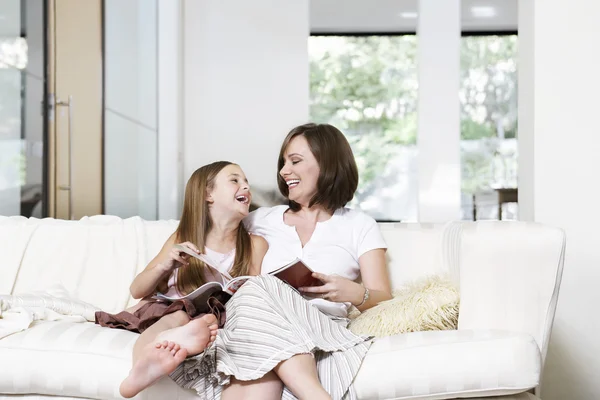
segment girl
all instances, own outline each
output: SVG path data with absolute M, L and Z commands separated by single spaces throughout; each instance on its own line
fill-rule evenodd
M 201 261 L 177 250 L 174 246 L 177 242 L 198 253 L 204 253 L 219 263 L 219 270 L 234 277 L 244 275 L 259 275 L 262 259 L 268 248 L 267 242 L 259 236 L 250 236 L 241 221 L 248 215 L 251 197 L 248 181 L 240 167 L 230 162 L 220 161 L 202 167 L 195 171 L 187 183 L 182 214 L 178 228 L 168 239 L 159 253 L 134 280 L 130 288 L 133 298 L 142 299 L 136 306 L 115 315 L 100 312 L 96 313 L 96 322 L 104 326 L 122 328 L 141 333 L 133 348 L 133 368 L 120 387 L 120 394 L 127 399 L 134 396 L 163 376 L 169 374 L 189 355 L 198 355 L 215 339 L 218 326 L 224 325 L 224 318 L 217 319 L 214 314 L 199 314 L 191 302 L 184 299 L 169 304 L 150 298 L 157 292 L 165 293 L 171 297 L 180 297 L 191 292 L 211 279 L 206 266 Z M 217 299 L 220 309 L 210 308 L 216 313 L 224 317 L 224 309 Z

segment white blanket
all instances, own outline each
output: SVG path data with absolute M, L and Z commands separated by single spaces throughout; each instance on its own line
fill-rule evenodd
M 30 327 L 35 321 L 45 321 L 68 320 L 74 322 L 79 322 L 94 321 L 95 317 L 95 312 L 100 309 L 92 305 L 81 301 L 71 296 L 60 286 L 55 286 L 43 292 L 36 292 L 20 295 L 0 295 L 0 339 L 7 336 L 24 330 Z

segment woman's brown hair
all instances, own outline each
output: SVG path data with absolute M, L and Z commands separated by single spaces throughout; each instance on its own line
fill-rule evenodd
M 296 137 L 302 135 L 307 141 L 310 149 L 319 164 L 320 171 L 317 183 L 317 192 L 309 202 L 309 207 L 319 205 L 332 213 L 352 200 L 358 185 L 359 177 L 356 162 L 351 147 L 344 135 L 334 126 L 327 124 L 316 124 L 310 123 L 296 127 L 289 132 L 282 144 L 278 160 L 278 171 L 277 178 L 279 190 L 287 199 L 289 195 L 289 189 L 284 179 L 279 173 L 285 164 L 285 152 L 290 142 Z M 294 212 L 301 209 L 300 204 L 290 200 L 288 205 Z
M 182 213 L 175 237 L 178 243 L 188 241 L 195 244 L 201 252 L 205 253 L 205 245 L 207 236 L 213 225 L 210 215 L 207 196 L 214 187 L 216 177 L 222 169 L 234 163 L 226 161 L 219 161 L 203 166 L 195 171 L 187 182 Z M 207 267 L 202 261 L 190 256 L 188 265 L 179 268 L 177 274 L 177 288 L 179 292 L 187 294 L 206 283 L 204 272 Z M 251 238 L 241 221 L 237 233 L 234 264 L 231 273 L 232 277 L 248 275 L 252 253 Z

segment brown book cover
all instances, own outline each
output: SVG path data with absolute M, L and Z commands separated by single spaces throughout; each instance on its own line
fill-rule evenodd
M 313 270 L 309 267 L 301 260 L 297 258 L 290 263 L 276 270 L 269 273 L 269 274 L 277 277 L 296 289 L 301 287 L 318 286 L 322 285 L 322 282 L 312 276 Z

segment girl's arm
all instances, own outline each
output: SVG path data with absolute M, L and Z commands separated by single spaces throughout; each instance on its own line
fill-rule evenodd
M 261 275 L 262 263 L 263 259 L 269 247 L 268 243 L 263 237 L 255 235 L 251 235 L 252 251 L 252 259 L 250 268 L 249 275 Z
M 135 277 L 130 287 L 131 296 L 135 299 L 143 298 L 156 292 L 157 288 L 160 284 L 165 283 L 172 271 L 181 266 L 188 264 L 187 260 L 189 255 L 180 252 L 173 248 L 176 240 L 176 235 L 174 232 L 166 241 L 158 255 L 152 259 L 143 271 Z M 193 243 L 186 242 L 182 244 L 199 253 L 199 251 Z

